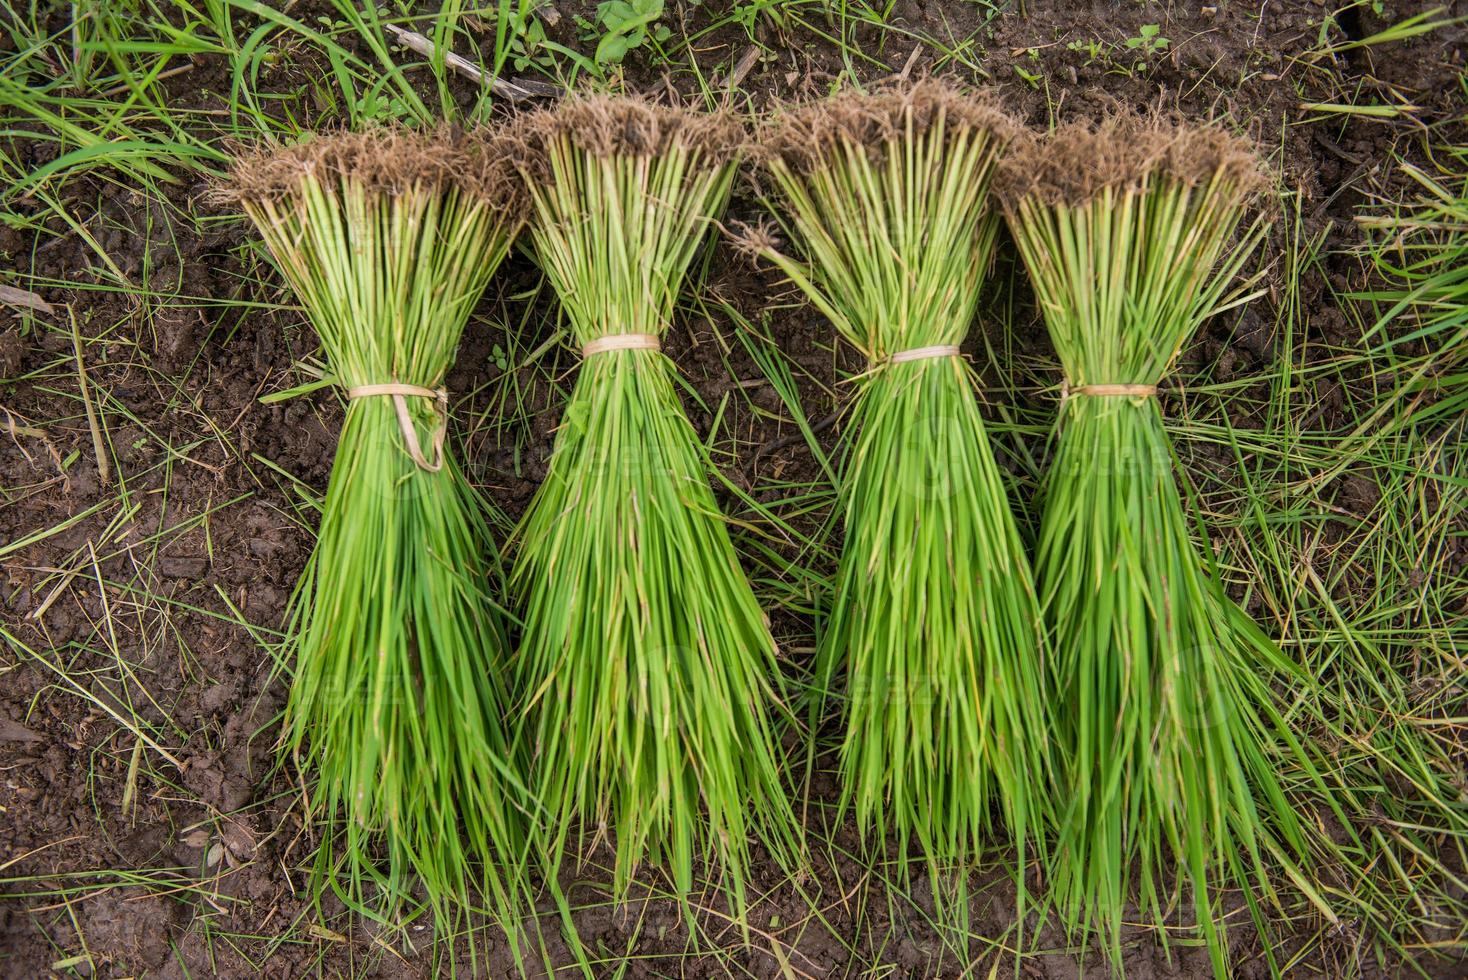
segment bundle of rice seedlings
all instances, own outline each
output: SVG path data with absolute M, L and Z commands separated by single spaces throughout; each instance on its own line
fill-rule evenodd
M 744 245 L 776 264 L 832 322 L 841 336 L 866 358 L 847 417 L 839 503 L 846 531 L 829 618 L 819 644 L 815 680 L 818 706 L 831 691 L 842 706 L 845 726 L 840 758 L 844 804 L 851 804 L 863 833 L 894 834 L 904 854 L 912 838 L 934 862 L 965 862 L 982 846 L 999 811 L 1023 863 L 1026 840 L 1042 828 L 1049 801 L 1046 714 L 1041 699 L 1041 622 L 1030 568 L 982 420 L 973 372 L 958 351 L 973 321 L 1000 221 L 986 191 L 1014 125 L 986 97 L 937 80 L 850 94 L 780 112 L 761 139 L 763 161 L 786 217 L 780 220 L 799 257 L 784 255 L 769 235 L 745 235 Z
M 514 671 L 532 736 L 534 788 L 545 819 L 541 848 L 550 871 L 560 866 L 567 848 L 609 843 L 615 848 L 614 889 L 623 895 L 642 859 L 666 866 L 682 894 L 692 890 L 695 861 L 724 878 L 732 901 L 741 906 L 752 834 L 785 861 L 799 848 L 798 832 L 782 786 L 773 719 L 783 709 L 775 643 L 741 567 L 709 485 L 708 462 L 676 393 L 674 364 L 659 350 L 689 269 L 727 200 L 745 131 L 735 120 L 620 98 L 583 96 L 521 119 L 522 168 L 532 201 L 530 234 L 534 255 L 558 295 L 583 359 L 554 447 L 547 475 L 514 537 L 519 547 L 510 580 L 523 608 L 524 632 Z
M 326 883 L 355 908 L 382 916 L 404 908 L 418 880 L 429 905 L 439 910 L 487 897 L 502 912 L 513 898 L 525 840 L 503 715 L 506 698 L 499 679 L 506 645 L 501 616 L 488 591 L 499 574 L 482 500 L 455 464 L 446 435 L 448 398 L 443 381 L 470 313 L 523 221 L 524 203 L 516 175 L 480 140 L 386 129 L 313 138 L 296 146 L 250 153 L 235 160 L 225 192 L 252 219 L 320 338 L 331 375 L 346 397 L 346 413 L 322 511 L 318 542 L 292 600 L 287 645 L 295 665 L 286 714 L 284 742 L 304 772 L 317 778 L 311 809 L 328 827 L 317 861 L 317 897 Z M 385 865 L 373 857 L 385 845 Z
M 1226 975 L 1223 924 L 1213 892 L 1220 887 L 1241 888 L 1261 929 L 1273 898 L 1265 858 L 1299 870 L 1311 862 L 1308 829 L 1286 797 L 1279 773 L 1286 768 L 1319 787 L 1319 778 L 1282 716 L 1271 687 L 1309 682 L 1222 592 L 1198 548 L 1173 473 L 1174 456 L 1159 407 L 1158 386 L 1203 319 L 1249 298 L 1231 286 L 1263 235 L 1263 219 L 1245 220 L 1251 203 L 1266 185 L 1250 145 L 1218 128 L 1118 116 L 1098 126 L 1072 125 L 1011 150 L 1001 184 L 1006 213 L 1064 372 L 1058 446 L 1049 474 L 1035 568 L 1055 651 L 1048 670 L 1064 807 L 1050 886 L 1070 926 L 1101 925 L 1117 958 L 1124 906 L 1134 898 L 1154 924 L 1162 924 L 1184 884 L 1219 975 Z

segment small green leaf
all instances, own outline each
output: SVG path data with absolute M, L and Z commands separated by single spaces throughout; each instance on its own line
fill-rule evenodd
M 629 36 L 617 33 L 610 33 L 603 36 L 599 42 L 594 57 L 596 62 L 600 64 L 615 64 L 620 63 L 630 49 L 634 46 Z

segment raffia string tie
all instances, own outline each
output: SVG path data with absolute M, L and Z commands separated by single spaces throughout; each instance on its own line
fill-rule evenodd
M 582 349 L 583 358 L 606 352 L 624 350 L 662 350 L 659 336 L 647 334 L 615 334 L 597 338 L 584 345 Z
M 959 356 L 961 352 L 958 345 L 937 345 L 900 351 L 893 354 L 887 359 L 887 363 L 892 364 L 935 358 L 942 358 Z
M 1072 396 L 1083 395 L 1098 397 L 1155 397 L 1159 391 L 1157 385 L 1141 384 L 1095 384 L 1070 387 L 1067 382 L 1062 382 L 1060 391 L 1062 404 Z
M 392 398 L 400 429 L 409 454 L 416 465 L 427 472 L 436 473 L 443 468 L 443 449 L 446 433 L 448 410 L 447 390 L 443 388 L 433 389 L 415 385 L 394 382 L 358 386 L 346 389 L 346 397 L 350 400 L 359 398 L 385 396 Z M 424 456 L 415 427 L 407 409 L 406 397 L 421 397 L 434 399 L 439 418 L 432 442 L 433 459 L 431 463 Z

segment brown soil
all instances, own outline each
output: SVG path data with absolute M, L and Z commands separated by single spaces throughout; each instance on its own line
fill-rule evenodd
M 182 299 L 144 312 L 128 294 L 58 287 L 43 292 L 59 311 L 70 303 L 84 338 L 91 395 L 106 398 L 110 441 L 126 485 L 100 474 L 72 372 L 52 368 L 72 355 L 70 322 L 0 309 L 0 402 L 23 425 L 49 419 L 43 438 L 0 436 L 0 485 L 43 487 L 0 508 L 0 540 L 10 542 L 101 505 L 98 512 L 5 558 L 0 626 L 83 685 L 79 691 L 27 658 L 0 659 L 0 877 L 27 880 L 1 887 L 0 976 L 39 977 L 86 949 L 101 975 L 163 977 L 432 976 L 448 966 L 415 924 L 416 952 L 386 951 L 360 921 L 318 916 L 304 897 L 301 866 L 312 848 L 291 771 L 275 768 L 273 745 L 284 695 L 267 650 L 313 540 L 298 494 L 259 461 L 266 460 L 317 492 L 325 490 L 340 413 L 329 392 L 264 406 L 259 395 L 298 382 L 291 365 L 316 345 L 290 311 L 248 312 L 220 301 L 258 297 L 242 274 L 255 269 L 243 223 L 187 218 L 213 212 L 200 179 L 167 186 L 171 208 L 100 178 L 75 182 L 77 208 L 95 207 L 97 240 L 131 281 Z M 992 20 L 975 53 L 1011 111 L 1032 120 L 1096 117 L 1119 105 L 1205 116 L 1232 110 L 1279 157 L 1306 200 L 1306 237 L 1324 229 L 1332 249 L 1356 244 L 1355 209 L 1392 178 L 1391 152 L 1421 156 L 1412 125 L 1336 116 L 1303 125 L 1302 101 L 1346 101 L 1342 93 L 1394 91 L 1421 108 L 1419 121 L 1439 124 L 1464 110 L 1458 99 L 1468 28 L 1310 61 L 1327 7 L 1310 1 L 1155 5 L 1032 0 Z M 925 920 L 922 882 L 909 903 L 891 895 L 858 861 L 854 827 L 833 827 L 804 888 L 824 917 L 772 866 L 757 874 L 751 944 L 711 913 L 695 943 L 671 901 L 603 907 L 594 883 L 571 888 L 579 933 L 596 956 L 633 955 L 625 976 L 905 976 L 1012 975 L 1012 961 L 975 939 L 960 960 Z M 529 311 L 520 299 L 538 277 L 513 257 L 470 328 L 449 388 L 481 394 L 456 408 L 459 420 L 488 420 L 462 433 L 473 474 L 510 518 L 518 517 L 543 473 L 565 388 L 548 384 L 545 368 L 520 370 L 533 421 L 513 430 L 496 427 L 494 353 L 526 319 L 531 350 L 549 334 L 551 298 L 543 291 Z M 681 323 L 667 347 L 703 403 L 686 400 L 694 425 L 706 433 L 727 393 L 722 433 L 741 442 L 726 475 L 762 497 L 770 480 L 820 479 L 806 446 L 762 412 L 785 414 L 760 371 L 741 345 L 721 346 L 737 328 L 719 318 Z M 757 30 L 779 57 L 757 62 L 741 84 L 756 101 L 822 93 L 843 65 L 838 49 L 761 19 Z M 851 366 L 814 310 L 796 306 L 768 319 L 774 341 L 819 382 L 801 381 L 805 409 L 814 422 L 835 414 L 838 367 Z M 41 278 L 85 285 L 97 279 L 95 255 L 83 239 L 0 228 L 0 261 Z M 1207 334 L 1184 365 L 1246 376 L 1268 362 L 1273 318 L 1263 309 L 1240 329 Z M 721 247 L 712 259 L 708 289 L 758 324 L 772 300 L 791 301 L 776 278 Z M 1310 949 L 1293 976 L 1399 975 L 1404 966 L 1356 962 L 1349 932 L 1316 943 L 1317 923 L 1301 921 L 1279 946 Z M 983 27 L 984 6 L 959 0 L 896 0 L 895 24 L 960 39 Z M 1359 279 L 1355 261 L 1332 257 L 1304 283 L 1309 323 L 1325 340 L 1354 341 L 1326 286 Z M 1210 976 L 1202 951 L 1174 945 L 1170 959 L 1152 935 L 1139 932 L 1126 955 L 1130 978 Z M 201 55 L 192 71 L 171 81 L 179 104 L 215 110 L 227 104 L 230 80 L 221 61 Z M 978 880 L 971 931 L 999 937 L 1013 921 L 1013 888 L 997 872 Z M 1035 979 L 1101 975 L 1094 953 L 1083 970 L 1050 928 L 1021 972 Z M 727 27 L 699 40 L 697 58 L 707 74 L 750 47 L 741 30 Z M 861 29 L 853 43 L 900 71 L 914 42 Z M 782 610 L 775 630 L 794 660 L 810 647 L 809 618 Z M 1157 23 L 1171 50 L 1144 60 L 1120 48 L 1147 23 Z M 1237 976 L 1264 976 L 1258 940 L 1235 928 Z M 175 766 L 114 723 L 112 712 L 144 718 Z M 1363 6 L 1327 38 L 1363 37 L 1385 25 Z M 710 17 L 702 4 L 670 4 L 669 25 L 694 31 Z M 631 87 L 659 90 L 667 83 L 635 53 L 627 66 Z M 511 973 L 503 943 L 488 937 L 477 948 L 492 976 Z M 24 168 L 42 165 L 52 146 L 15 140 L 10 153 Z M 284 61 L 261 86 L 300 84 L 301 66 Z M 1094 38 L 1114 47 L 1109 63 L 1066 45 Z M 1468 976 L 1463 962 L 1427 961 L 1429 975 Z M 744 194 L 729 217 L 757 223 L 761 210 Z M 812 790 L 817 803 L 834 798 L 829 776 L 818 772 Z M 319 5 L 301 2 L 291 14 L 308 22 Z M 1426 6 L 1390 3 L 1395 20 Z M 559 380 L 575 359 L 562 353 L 552 376 Z M 813 805 L 809 821 L 819 830 L 827 810 Z M 823 426 L 828 451 L 840 426 Z M 909 70 L 932 64 L 925 48 Z M 133 869 L 148 882 L 104 870 Z

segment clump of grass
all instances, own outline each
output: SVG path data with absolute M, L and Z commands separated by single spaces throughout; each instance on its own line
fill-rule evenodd
M 1416 406 L 1427 394 L 1434 404 L 1418 420 L 1459 418 L 1468 404 L 1468 387 L 1465 383 L 1465 354 L 1468 350 L 1468 147 L 1447 146 L 1437 151 L 1438 173 L 1430 173 L 1403 162 L 1399 171 L 1415 181 L 1421 192 L 1419 199 L 1397 209 L 1395 215 L 1360 215 L 1357 220 L 1369 234 L 1368 254 L 1386 285 L 1350 296 L 1371 302 L 1380 314 L 1365 338 L 1376 345 L 1374 353 L 1405 377 L 1396 404 Z M 1406 353 L 1419 346 L 1428 348 L 1432 355 L 1415 360 Z
M 1035 568 L 1055 650 L 1048 674 L 1060 758 L 1062 821 L 1050 880 L 1069 926 L 1099 922 L 1118 958 L 1123 909 L 1135 897 L 1150 920 L 1161 925 L 1173 905 L 1172 878 L 1191 887 L 1192 907 L 1220 977 L 1226 974 L 1226 945 L 1213 891 L 1224 886 L 1241 888 L 1261 929 L 1272 894 L 1265 858 L 1307 867 L 1315 840 L 1283 790 L 1279 771 L 1303 772 L 1305 784 L 1322 784 L 1276 704 L 1272 682 L 1304 690 L 1309 681 L 1225 595 L 1197 549 L 1173 472 L 1173 455 L 1155 390 L 1203 319 L 1247 298 L 1232 285 L 1263 235 L 1263 218 L 1247 219 L 1250 206 L 1266 185 L 1249 144 L 1220 130 L 1118 116 L 1096 127 L 1064 126 L 1048 139 L 1029 141 L 1007 158 L 1002 188 L 1009 223 L 1065 374 L 1058 446 L 1049 475 Z
M 482 140 L 388 130 L 318 137 L 293 147 L 249 153 L 235 161 L 225 193 L 250 216 L 317 332 L 333 377 L 349 399 L 323 510 L 317 544 L 292 600 L 287 645 L 294 659 L 284 742 L 305 773 L 317 776 L 312 808 L 329 830 L 317 860 L 317 896 L 325 883 L 362 911 L 387 916 L 410 899 L 415 874 L 430 905 L 439 910 L 478 900 L 482 890 L 502 913 L 515 898 L 525 839 L 509 739 L 503 729 L 505 633 L 489 589 L 499 572 L 482 500 L 464 478 L 444 437 L 448 401 L 437 394 L 472 309 L 523 221 L 524 203 L 514 174 Z M 373 393 L 381 385 L 413 387 L 412 393 Z M 384 867 L 374 857 L 380 845 L 387 849 Z
M 691 891 L 696 862 L 723 874 L 735 903 L 741 905 L 752 834 L 785 861 L 798 851 L 800 837 L 783 789 L 773 716 L 784 709 L 775 644 L 736 555 L 708 482 L 708 462 L 676 396 L 674 364 L 658 349 L 693 261 L 726 203 L 745 133 L 733 118 L 660 107 L 630 98 L 582 97 L 521 119 L 522 167 L 533 200 L 530 233 L 534 254 L 559 297 L 575 338 L 586 353 L 557 437 L 548 473 L 518 531 L 512 583 L 524 611 L 524 635 L 514 670 L 533 743 L 534 787 L 546 818 L 540 849 L 551 872 L 560 865 L 569 843 L 610 842 L 615 848 L 614 888 L 621 894 L 644 858 L 666 866 L 681 894 Z
M 746 235 L 742 245 L 778 265 L 867 360 L 848 412 L 840 490 L 845 537 L 829 619 L 819 644 L 815 670 L 817 705 L 834 694 L 845 724 L 840 754 L 843 794 L 864 833 L 895 834 L 903 855 L 913 838 L 934 863 L 968 862 L 984 844 L 999 811 L 1023 864 L 1027 839 L 1040 834 L 1050 801 L 1047 735 L 1041 683 L 1041 622 L 1031 571 L 982 420 L 973 372 L 957 351 L 974 319 L 1000 220 L 986 192 L 1014 124 L 985 97 L 934 79 L 786 109 L 771 122 L 762 141 L 763 160 L 799 258 L 784 255 L 769 235 Z

